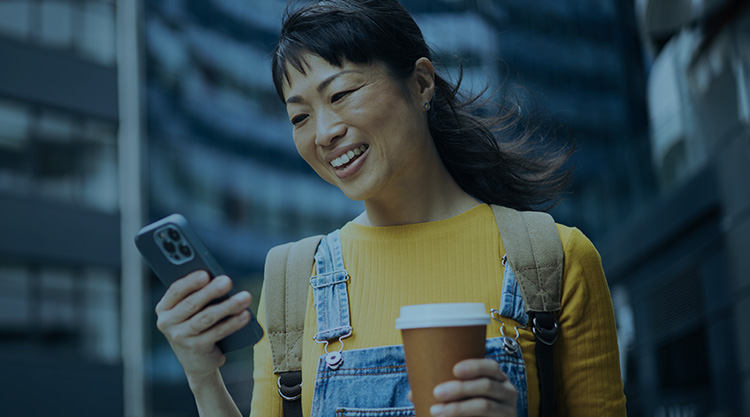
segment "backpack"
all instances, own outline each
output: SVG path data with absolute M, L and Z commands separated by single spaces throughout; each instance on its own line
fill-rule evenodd
M 535 346 L 540 392 L 540 417 L 553 416 L 554 399 L 553 346 L 559 333 L 555 312 L 561 310 L 561 286 L 563 271 L 563 247 L 553 218 L 545 212 L 520 211 L 496 205 L 491 205 L 506 254 L 506 259 L 516 276 L 536 340 Z M 277 381 L 279 395 L 284 399 L 283 406 L 284 417 L 302 416 L 301 401 L 301 371 L 302 339 L 309 283 L 316 250 L 323 235 L 318 235 L 272 248 L 266 258 L 264 277 L 267 330 L 272 352 L 274 374 L 280 375 Z

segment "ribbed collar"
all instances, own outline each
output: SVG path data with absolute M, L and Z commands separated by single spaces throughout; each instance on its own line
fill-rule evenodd
M 453 217 L 437 221 L 393 226 L 367 226 L 352 222 L 346 223 L 341 229 L 341 235 L 355 239 L 378 240 L 409 239 L 420 239 L 427 238 L 433 235 L 466 227 L 468 223 L 473 223 L 489 217 L 493 216 L 491 208 L 486 204 L 481 204 Z

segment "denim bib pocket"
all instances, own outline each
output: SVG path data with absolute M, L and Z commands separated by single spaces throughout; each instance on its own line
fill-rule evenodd
M 366 416 L 370 417 L 387 416 L 414 416 L 413 405 L 408 400 L 409 388 L 402 346 L 386 346 L 382 347 L 343 351 L 343 364 L 336 370 L 329 368 L 323 355 L 319 358 L 313 398 L 312 416 L 319 417 L 336 415 L 349 416 Z

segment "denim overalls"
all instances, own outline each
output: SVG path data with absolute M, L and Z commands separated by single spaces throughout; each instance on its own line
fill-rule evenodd
M 414 416 L 414 409 L 407 397 L 409 388 L 402 346 L 390 346 L 344 351 L 344 341 L 353 331 L 350 323 L 347 284 L 349 277 L 344 267 L 339 233 L 338 229 L 322 239 L 315 256 L 317 275 L 311 277 L 317 320 L 316 342 L 325 344 L 326 354 L 322 355 L 318 362 L 312 406 L 312 417 L 334 416 L 389 417 Z M 486 357 L 496 360 L 518 391 L 517 409 L 519 417 L 528 417 L 526 370 L 516 334 L 511 336 L 488 339 L 486 343 Z M 493 310 L 493 318 L 497 315 L 514 320 L 524 326 L 528 323 L 519 287 L 510 268 L 506 265 L 504 273 L 500 310 Z

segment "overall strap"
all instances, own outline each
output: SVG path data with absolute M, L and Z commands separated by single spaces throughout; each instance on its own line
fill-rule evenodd
M 540 392 L 540 417 L 552 416 L 554 412 L 554 380 L 553 347 L 559 331 L 554 312 L 561 310 L 561 287 L 564 259 L 563 247 L 553 218 L 548 213 L 526 211 L 522 212 L 501 206 L 492 205 L 493 210 L 504 246 L 508 264 L 514 272 L 522 294 L 527 312 L 533 324 L 532 330 L 536 338 L 536 353 Z
M 314 255 L 323 235 L 318 235 L 275 247 L 270 250 L 266 258 L 264 276 L 267 333 L 271 347 L 274 373 L 279 375 L 277 382 L 280 396 L 284 399 L 283 410 L 285 417 L 302 416 L 301 403 L 301 370 L 302 340 L 309 281 L 311 275 Z
M 326 360 L 331 369 L 337 369 L 342 360 L 340 353 L 343 349 L 343 339 L 350 336 L 353 330 L 350 321 L 350 314 L 347 285 L 350 278 L 345 268 L 340 240 L 339 230 L 335 230 L 322 239 L 315 254 L 316 275 L 312 276 L 309 281 L 313 289 L 314 302 L 317 315 L 317 332 L 314 337 L 315 342 L 325 344 Z M 336 340 L 340 341 L 338 353 L 328 351 L 328 344 Z

